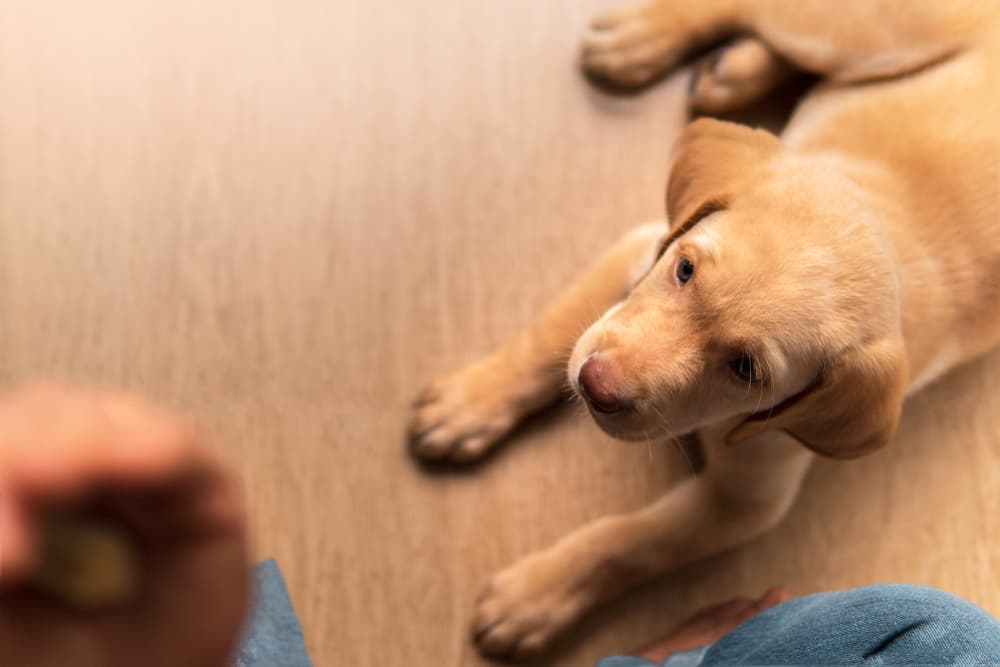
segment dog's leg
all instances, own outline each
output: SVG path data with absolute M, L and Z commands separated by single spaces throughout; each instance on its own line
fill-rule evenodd
M 481 456 L 525 416 L 555 401 L 565 383 L 565 364 L 578 336 L 607 309 L 625 297 L 636 281 L 652 264 L 657 243 L 668 232 L 665 223 L 653 223 L 635 229 L 621 240 L 572 286 L 532 325 L 492 355 L 433 382 L 418 398 L 410 429 L 411 448 L 416 455 L 428 459 L 472 460 Z
M 592 523 L 548 549 L 528 557 L 496 576 L 478 602 L 473 628 L 477 645 L 485 654 L 529 657 L 536 654 L 588 609 L 657 574 L 745 542 L 774 526 L 785 514 L 795 496 L 813 455 L 787 436 L 771 434 L 732 449 L 722 443 L 724 429 L 702 431 L 708 465 L 701 474 L 684 481 L 651 506 L 632 514 L 608 517 Z
M 941 2 L 918 0 L 902 4 L 897 0 L 865 0 L 837 5 L 832 11 L 829 0 L 704 0 L 698 3 L 675 0 L 645 0 L 612 10 L 594 21 L 583 39 L 582 66 L 591 75 L 623 87 L 642 87 L 678 63 L 688 51 L 735 34 L 753 34 L 797 68 L 837 80 L 853 82 L 905 74 L 959 51 L 972 42 L 997 11 L 997 0 L 977 2 Z
M 588 75 L 622 88 L 638 88 L 650 83 L 678 63 L 685 54 L 695 48 L 709 44 L 732 33 L 736 29 L 734 3 L 728 0 L 711 0 L 696 2 L 669 0 L 643 0 L 615 8 L 594 19 L 582 40 L 581 66 Z
M 689 103 L 693 110 L 700 113 L 721 114 L 740 108 L 759 100 L 793 76 L 796 70 L 791 64 L 776 54 L 762 41 L 756 38 L 745 37 L 717 49 L 696 65 L 692 74 Z
M 738 0 L 737 23 L 767 43 L 769 47 L 801 69 L 842 82 L 858 82 L 902 75 L 917 70 L 960 51 L 973 42 L 985 27 L 993 23 L 998 7 L 997 0 L 944 2 L 932 0 L 862 0 L 833 6 L 826 0 Z

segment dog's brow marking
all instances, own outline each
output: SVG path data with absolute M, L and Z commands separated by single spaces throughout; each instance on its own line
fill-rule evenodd
M 681 224 L 674 229 L 663 242 L 655 258 L 659 260 L 672 243 L 695 227 L 697 223 L 714 213 L 728 209 L 727 203 L 719 199 L 711 199 L 704 202 Z

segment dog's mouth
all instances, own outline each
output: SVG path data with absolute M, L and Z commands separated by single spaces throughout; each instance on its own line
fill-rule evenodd
M 608 435 L 618 440 L 629 442 L 636 442 L 647 441 L 660 435 L 660 428 L 651 429 L 638 426 L 640 419 L 638 414 L 632 409 L 610 415 L 598 412 L 591 407 L 591 415 L 598 427 Z
M 650 433 L 649 429 L 638 426 L 641 416 L 634 403 L 630 401 L 615 406 L 615 409 L 611 410 L 594 402 L 578 384 L 574 383 L 573 388 L 574 392 L 586 406 L 591 417 L 601 430 L 611 437 L 625 441 L 638 441 L 648 439 Z

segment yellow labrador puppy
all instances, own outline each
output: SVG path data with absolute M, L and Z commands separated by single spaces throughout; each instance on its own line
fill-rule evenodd
M 587 609 L 658 573 L 744 542 L 774 526 L 786 513 L 815 454 L 843 459 L 865 455 L 892 440 L 904 398 L 958 364 L 983 353 L 1000 341 L 1000 11 L 992 0 L 858 0 L 841 4 L 822 0 L 649 0 L 599 17 L 584 38 L 582 61 L 587 72 L 622 86 L 642 86 L 670 68 L 690 49 L 727 36 L 738 36 L 695 69 L 691 103 L 696 109 L 722 113 L 765 95 L 797 68 L 821 76 L 821 83 L 801 101 L 782 136 L 714 120 L 695 120 L 676 145 L 667 191 L 668 227 L 649 224 L 628 235 L 567 290 L 539 320 L 493 355 L 433 383 L 418 400 L 412 426 L 412 451 L 428 459 L 470 460 L 482 455 L 526 415 L 557 399 L 565 372 L 603 430 L 623 439 L 696 431 L 704 449 L 706 468 L 636 514 L 604 518 L 498 574 L 479 600 L 473 629 L 482 652 L 522 657 L 537 653 Z M 590 322 L 593 303 L 609 309 L 597 322 Z

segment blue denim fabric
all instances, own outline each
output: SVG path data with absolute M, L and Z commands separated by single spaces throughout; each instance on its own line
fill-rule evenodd
M 662 663 L 662 667 L 699 667 L 703 656 L 712 645 L 709 645 L 689 650 L 672 654 Z M 661 667 L 651 661 L 631 656 L 614 656 L 604 659 L 599 662 L 597 667 Z
M 700 662 L 691 663 L 691 652 L 672 655 L 663 663 L 663 667 L 688 667 L 693 664 L 708 667 L 717 665 L 1000 665 L 1000 622 L 970 602 L 939 590 L 904 584 L 880 584 L 846 591 L 816 594 L 786 602 L 748 620 L 710 646 L 703 648 Z M 615 657 L 600 661 L 597 667 L 650 667 L 653 663 L 639 658 Z
M 274 560 L 267 560 L 256 566 L 253 572 L 254 589 L 251 615 L 244 632 L 240 647 L 234 662 L 235 667 L 312 667 L 306 651 L 301 627 L 290 602 L 282 576 Z

